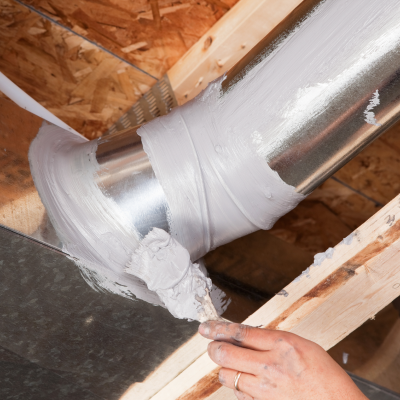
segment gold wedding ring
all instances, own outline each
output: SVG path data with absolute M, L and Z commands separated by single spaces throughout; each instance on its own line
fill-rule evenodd
M 240 377 L 242 373 L 243 372 L 237 372 L 237 373 L 234 380 L 234 386 L 236 391 L 239 391 L 238 385 Z

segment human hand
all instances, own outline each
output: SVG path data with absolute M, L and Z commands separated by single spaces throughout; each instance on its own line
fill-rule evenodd
M 366 398 L 343 369 L 318 345 L 296 335 L 287 332 L 254 328 L 244 325 L 213 321 L 200 324 L 199 333 L 205 337 L 214 341 L 208 345 L 208 354 L 213 361 L 222 367 L 219 373 L 219 379 L 221 384 L 235 390 L 236 398 L 242 400 L 359 400 L 366 400 Z M 234 389 L 234 382 L 236 375 L 238 371 L 242 372 L 238 384 L 239 392 Z

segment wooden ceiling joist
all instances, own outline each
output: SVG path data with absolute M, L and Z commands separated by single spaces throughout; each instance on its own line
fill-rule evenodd
M 168 76 L 177 99 L 179 105 L 193 98 L 211 82 L 226 72 L 232 67 L 258 43 L 295 8 L 300 4 L 303 0 L 241 0 L 228 12 L 205 34 L 199 40 L 168 72 Z

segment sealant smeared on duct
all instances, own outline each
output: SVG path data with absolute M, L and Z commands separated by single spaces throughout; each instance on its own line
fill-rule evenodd
M 131 299 L 138 298 L 156 305 L 166 306 L 175 317 L 202 320 L 215 319 L 225 310 L 229 303 L 225 301 L 223 292 L 214 286 L 197 264 L 193 265 L 188 252 L 165 232 L 159 229 L 153 230 L 140 245 L 141 235 L 126 220 L 122 211 L 112 198 L 105 195 L 96 182 L 96 178 L 102 171 L 96 159 L 97 141 L 88 141 L 83 137 L 66 131 L 56 126 L 44 123 L 30 147 L 29 158 L 34 182 L 53 225 L 63 245 L 63 251 L 71 256 L 80 269 L 83 277 L 95 290 L 111 292 Z M 132 274 L 134 266 L 131 261 L 128 274 L 125 269 L 136 249 L 135 259 L 139 261 L 138 274 Z M 158 263 L 150 264 L 150 252 L 156 245 L 158 249 L 155 254 Z M 142 267 L 145 258 L 147 267 L 156 269 L 145 275 Z M 218 311 L 216 311 L 208 295 L 209 291 Z M 161 254 L 170 256 L 163 260 Z M 140 278 L 150 276 L 152 280 Z
M 165 231 L 154 227 L 140 243 L 139 247 L 134 253 L 131 259 L 127 264 L 126 272 L 138 277 L 145 281 L 149 289 L 156 292 L 172 315 L 181 319 L 186 318 L 202 322 L 219 319 L 217 312 L 214 307 L 209 294 L 212 289 L 212 281 L 206 277 L 199 265 L 191 262 L 189 252 Z

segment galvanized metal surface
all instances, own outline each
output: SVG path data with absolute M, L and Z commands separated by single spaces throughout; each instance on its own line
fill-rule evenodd
M 96 292 L 83 280 L 77 266 L 63 254 L 43 246 L 25 237 L 0 227 L 0 300 L 1 304 L 0 329 L 0 399 L 28 399 L 97 399 L 118 400 L 132 384 L 143 381 L 156 367 L 197 332 L 198 323 L 175 319 L 166 309 L 139 300 L 133 301 L 113 294 Z
M 392 49 L 384 53 L 373 63 L 364 62 L 362 68 L 356 65 L 359 60 L 354 60 L 346 65 L 346 69 L 334 71 L 331 77 L 332 81 L 341 73 L 341 90 L 338 96 L 334 85 L 328 84 L 320 101 L 321 107 L 307 123 L 294 128 L 289 137 L 284 130 L 273 141 L 280 144 L 270 147 L 266 159 L 270 167 L 279 173 L 283 180 L 296 188 L 298 193 L 309 194 L 397 121 L 400 117 L 400 40 L 394 36 Z M 222 96 L 232 90 L 238 82 L 242 81 L 253 69 L 274 52 L 291 52 L 293 65 L 306 68 L 299 60 L 303 55 L 287 48 L 286 40 L 302 26 L 313 23 L 313 12 L 324 3 L 332 3 L 332 0 L 305 0 L 283 21 L 228 72 L 222 84 Z M 377 89 L 380 103 L 374 110 L 380 125 L 376 126 L 366 123 L 364 113 Z M 375 20 L 371 15 L 368 38 L 360 40 L 359 49 L 378 40 L 381 33 L 374 28 Z M 314 88 L 321 84 L 321 71 L 315 71 L 305 83 L 305 88 Z M 332 52 L 338 48 L 338 42 L 328 40 L 323 42 L 324 46 L 332 48 Z M 316 35 L 313 41 L 309 43 L 310 48 L 321 44 L 321 39 Z M 335 24 L 326 27 L 326 31 L 335 37 Z M 392 30 L 396 21 L 387 22 L 387 34 Z M 328 108 L 323 107 L 326 99 L 330 99 Z M 351 34 L 356 38 L 358 33 L 355 28 Z M 363 3 L 367 5 L 380 2 L 369 1 Z M 323 65 L 325 60 L 321 57 L 319 65 Z M 271 76 L 272 80 L 274 76 L 273 70 Z M 357 15 L 351 17 L 356 20 Z
M 163 190 L 155 175 L 147 155 L 144 151 L 139 137 L 136 132 L 137 126 L 99 139 L 96 158 L 101 168 L 96 178 L 96 182 L 106 196 L 111 196 L 119 206 L 130 223 L 143 237 L 155 226 L 169 232 L 169 227 L 167 215 L 167 201 Z

